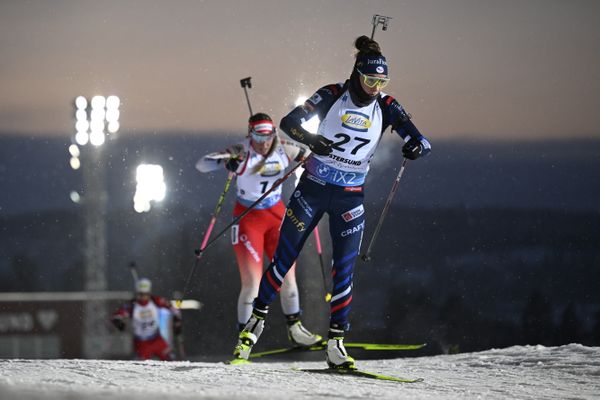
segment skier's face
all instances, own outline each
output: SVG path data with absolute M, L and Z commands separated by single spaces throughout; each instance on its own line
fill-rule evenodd
M 272 146 L 275 135 L 269 135 L 269 136 L 265 138 L 260 138 L 263 140 L 257 141 L 259 140 L 255 140 L 254 136 L 251 136 L 252 138 L 251 142 L 252 146 L 256 152 L 264 156 L 267 155 Z
M 377 96 L 380 92 L 389 82 L 389 78 L 384 74 L 372 74 L 368 75 L 364 74 L 359 70 L 357 69 L 360 76 L 359 80 L 362 88 L 365 93 L 372 97 Z
M 141 304 L 145 304 L 148 302 L 150 298 L 150 294 L 148 293 L 137 293 L 136 296 L 137 301 Z

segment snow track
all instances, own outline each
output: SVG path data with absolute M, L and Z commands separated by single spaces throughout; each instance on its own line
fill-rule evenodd
M 346 376 L 311 374 L 292 370 L 292 367 L 313 368 L 325 367 L 325 362 L 256 362 L 250 365 L 231 366 L 223 363 L 89 360 L 0 360 L 0 399 L 112 399 L 126 398 L 131 400 L 170 399 L 262 399 L 275 397 L 301 399 L 358 399 L 362 398 L 397 399 L 600 399 L 600 348 L 572 344 L 560 347 L 520 346 L 482 352 L 428 357 L 359 361 L 359 367 L 371 371 L 409 378 L 424 377 L 424 382 L 406 384 Z

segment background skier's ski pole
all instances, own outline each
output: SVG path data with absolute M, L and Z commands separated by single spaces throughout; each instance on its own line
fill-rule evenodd
M 240 80 L 241 87 L 245 90 L 244 91 L 245 95 L 250 114 L 252 117 L 253 113 L 248 93 L 246 88 L 252 88 L 251 80 L 251 76 L 246 78 Z
M 204 236 L 203 240 L 199 249 L 201 251 L 205 248 L 212 231 L 215 225 L 217 218 L 219 214 L 226 195 L 230 187 L 232 180 L 235 175 L 233 172 L 229 172 L 226 180 L 224 189 L 219 198 L 217 204 L 213 213 L 210 221 L 209 226 Z
M 130 270 L 133 280 L 134 284 L 134 288 L 135 288 L 139 279 L 139 276 L 137 271 L 137 267 L 135 261 L 131 261 L 129 265 Z
M 367 249 L 366 253 L 362 255 L 362 261 L 369 261 L 371 252 L 376 239 L 385 217 L 388 211 L 389 207 L 398 188 L 400 180 L 402 176 L 408 161 L 408 159 L 404 158 L 401 167 L 397 176 L 394 182 L 385 204 L 374 232 Z
M 313 233 L 315 238 L 316 247 L 319 258 L 323 279 L 324 288 L 326 293 L 325 297 L 325 301 L 328 302 L 330 301 L 332 296 L 328 289 L 325 267 L 322 252 L 320 237 L 318 228 L 318 224 L 314 229 Z

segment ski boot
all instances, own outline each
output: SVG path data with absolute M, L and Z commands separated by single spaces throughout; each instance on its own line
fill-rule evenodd
M 258 340 L 263 330 L 266 316 L 269 309 L 260 310 L 255 308 L 249 320 L 239 335 L 239 339 L 237 345 L 235 346 L 233 354 L 235 358 L 234 359 L 233 364 L 238 364 L 248 360 L 253 346 Z
M 329 367 L 333 369 L 356 369 L 355 360 L 350 356 L 348 354 L 343 344 L 343 337 L 335 337 L 337 338 L 328 339 L 327 345 L 326 356 L 326 360 Z
M 303 326 L 299 318 L 300 313 L 285 316 L 287 320 L 288 337 L 290 341 L 294 347 L 309 347 L 316 344 L 321 342 L 324 339 L 320 335 L 312 333 Z
M 344 337 L 344 330 L 336 324 L 330 326 L 328 337 L 326 353 L 326 360 L 329 367 L 333 369 L 356 369 L 355 361 L 352 357 L 348 355 L 343 343 Z

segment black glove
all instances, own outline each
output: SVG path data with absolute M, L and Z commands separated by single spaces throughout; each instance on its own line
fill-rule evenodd
M 120 331 L 124 331 L 125 329 L 125 323 L 122 319 L 118 318 L 112 319 L 112 324 Z
M 425 147 L 421 140 L 415 138 L 411 138 L 408 142 L 406 142 L 402 149 L 404 157 L 410 160 L 415 160 L 420 157 L 426 154 L 425 151 Z
M 177 336 L 181 334 L 182 332 L 182 323 L 181 319 L 174 319 L 173 322 L 173 334 Z
M 244 161 L 244 150 L 243 146 L 239 145 L 233 145 L 226 150 L 232 156 L 225 165 L 226 169 L 232 172 L 236 172 L 240 164 L 240 163 Z
M 330 140 L 321 135 L 316 135 L 312 141 L 308 145 L 311 151 L 316 154 L 322 156 L 327 156 L 332 153 L 333 149 L 332 148 L 333 141 Z
M 236 172 L 240 164 L 243 160 L 241 159 L 232 157 L 232 158 L 229 159 L 225 165 L 225 168 L 230 171 L 232 172 Z

